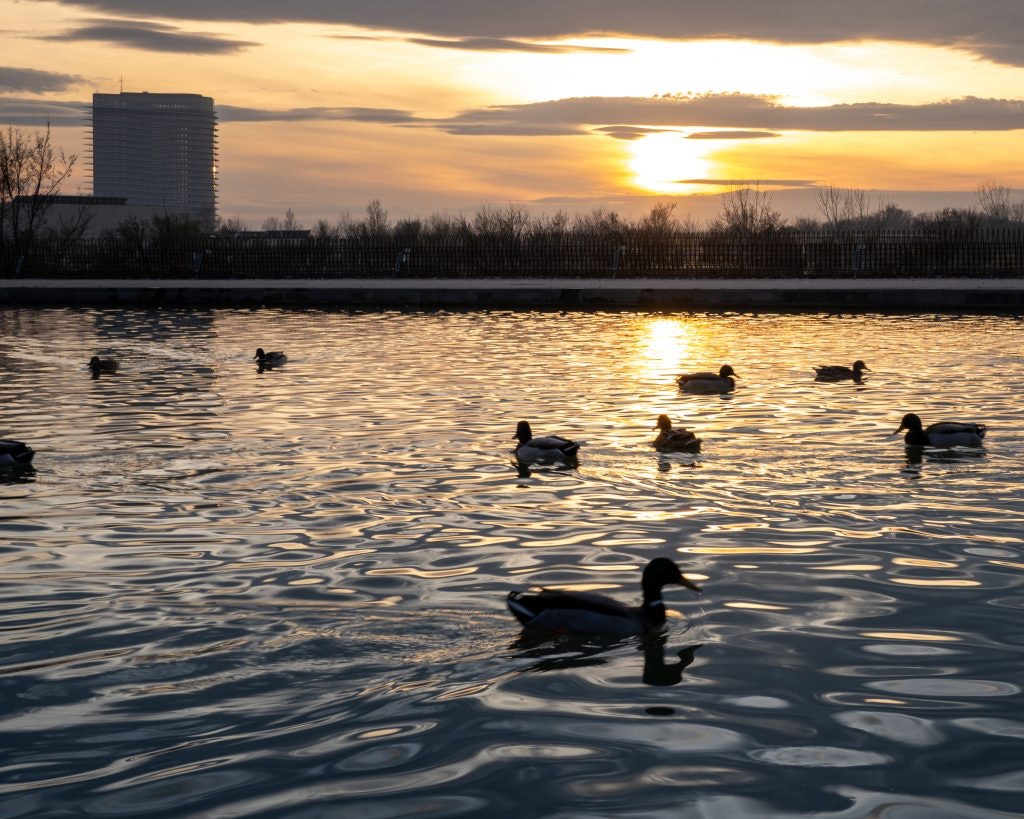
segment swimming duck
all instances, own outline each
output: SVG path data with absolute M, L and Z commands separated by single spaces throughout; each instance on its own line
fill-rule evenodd
M 853 363 L 852 367 L 848 367 L 840 365 L 825 365 L 814 368 L 816 373 L 816 380 L 823 381 L 837 381 L 851 379 L 855 381 L 860 382 L 862 378 L 862 372 L 869 369 L 862 360 L 858 360 Z
M 662 626 L 667 618 L 662 597 L 662 587 L 670 583 L 682 585 L 698 593 L 702 590 L 683 576 L 675 561 L 660 556 L 646 565 L 642 576 L 643 604 L 634 608 L 606 596 L 590 592 L 559 591 L 546 589 L 533 593 L 511 591 L 506 599 L 511 612 L 524 627 L 540 631 L 618 635 L 641 634 L 649 629 Z
M 987 430 L 986 425 L 979 423 L 943 422 L 936 423 L 924 428 L 918 415 L 909 412 L 902 419 L 900 426 L 893 434 L 906 430 L 905 443 L 910 446 L 930 446 L 938 448 L 948 448 L 958 446 L 981 446 Z
M 660 430 L 652 445 L 660 452 L 681 452 L 696 453 L 700 451 L 701 441 L 691 432 L 683 428 L 673 428 L 672 423 L 667 415 L 663 414 L 658 417 L 655 428 Z
M 276 351 L 266 352 L 261 348 L 257 348 L 256 352 L 253 358 L 262 366 L 272 366 L 285 363 L 287 361 L 287 357 L 285 353 L 281 351 Z
M 734 379 L 736 375 L 732 367 L 727 364 L 721 367 L 718 374 L 711 372 L 700 372 L 680 375 L 677 380 L 681 390 L 693 394 L 721 394 L 733 391 L 735 387 Z
M 580 443 L 555 435 L 534 438 L 528 421 L 519 421 L 514 437 L 519 441 L 515 449 L 515 453 L 518 460 L 527 462 L 540 461 L 572 461 L 576 459 Z
M 34 450 L 22 442 L 11 440 L 0 440 L 0 466 L 25 466 L 30 465 L 35 453 Z
M 88 366 L 92 371 L 94 375 L 101 373 L 113 373 L 117 371 L 118 367 L 118 363 L 115 359 L 108 357 L 101 357 L 94 355 L 89 361 Z

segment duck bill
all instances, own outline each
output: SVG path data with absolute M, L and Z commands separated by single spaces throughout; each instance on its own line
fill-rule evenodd
M 681 575 L 680 580 L 680 584 L 689 589 L 699 594 L 702 593 L 702 588 L 698 586 L 689 580 L 684 576 Z
M 907 429 L 905 426 L 901 425 L 897 430 L 890 434 L 894 435 L 898 434 L 903 431 Z

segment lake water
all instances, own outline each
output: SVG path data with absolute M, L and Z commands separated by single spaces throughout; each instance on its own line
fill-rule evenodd
M 0 815 L 7 817 L 716 817 L 815 816 L 915 819 L 1019 816 L 1024 800 L 1024 457 L 1022 321 L 1009 317 L 571 313 L 373 313 L 257 311 L 0 310 L 0 436 L 25 440 L 37 450 L 33 471 L 0 473 Z M 658 554 L 675 557 L 705 593 L 666 587 L 672 615 L 664 634 L 641 638 L 529 638 L 504 608 L 508 589 L 545 585 L 598 589 L 623 599 L 639 598 L 639 568 Z M 990 425 L 983 450 L 909 453 L 893 431 L 911 410 L 926 421 L 977 420 Z M 585 441 L 577 469 L 517 470 L 509 455 L 517 420 Z M 737 391 L 727 397 L 682 395 L 673 377 L 727 362 L 739 375 Z M 649 445 L 661 412 L 705 439 L 701 455 L 658 455 Z M 872 369 L 861 385 L 815 383 L 811 366 L 859 359 Z M 261 373 L 251 359 L 256 346 L 287 350 L 289 363 Z M 84 363 L 97 352 L 119 358 L 120 372 L 92 379 Z

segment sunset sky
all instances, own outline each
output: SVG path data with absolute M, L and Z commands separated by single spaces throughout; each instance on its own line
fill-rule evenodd
M 776 193 L 776 206 L 788 215 L 816 216 L 814 186 L 856 187 L 916 211 L 974 204 L 977 186 L 990 182 L 1024 190 L 1024 0 L 638 0 L 628 3 L 599 0 L 273 0 L 80 0 L 76 2 L 0 1 L 0 125 L 35 128 L 51 122 L 57 144 L 84 157 L 66 192 L 90 192 L 86 148 L 88 104 L 94 91 L 196 92 L 214 98 L 220 119 L 219 213 L 253 225 L 290 207 L 305 226 L 349 212 L 358 218 L 371 198 L 379 198 L 393 217 L 474 211 L 483 205 L 586 212 L 602 206 L 637 218 L 657 202 L 678 201 L 677 215 L 704 220 L 718 209 L 710 195 L 751 180 Z

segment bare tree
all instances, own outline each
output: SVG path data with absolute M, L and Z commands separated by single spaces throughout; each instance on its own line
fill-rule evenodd
M 674 216 L 675 203 L 658 203 L 653 205 L 648 215 L 642 218 L 638 227 L 641 233 L 647 238 L 655 240 L 665 240 L 671 238 L 678 231 L 678 224 Z
M 243 218 L 239 217 L 230 217 L 226 219 L 218 219 L 217 233 L 223 235 L 231 235 L 246 232 L 248 228 L 247 224 Z
M 487 205 L 480 206 L 473 219 L 473 229 L 478 237 L 489 237 L 507 239 L 519 239 L 527 232 L 530 222 L 529 212 L 524 208 L 510 203 L 507 208 L 502 209 Z
M 366 219 L 364 226 L 366 233 L 371 237 L 377 239 L 382 239 L 387 237 L 390 231 L 387 211 L 378 199 L 373 199 L 368 204 L 366 210 Z
M 827 226 L 837 236 L 850 229 L 863 229 L 871 217 L 868 193 L 863 190 L 854 188 L 841 188 L 833 186 L 827 186 L 816 190 L 815 197 L 818 208 Z
M 11 126 L 0 132 L 0 246 L 10 240 L 14 264 L 18 267 L 30 250 L 46 212 L 64 181 L 70 176 L 77 161 L 77 155 L 66 156 L 53 146 L 49 124 L 44 131 L 31 134 Z
M 781 228 L 784 222 L 782 215 L 774 208 L 772 194 L 755 185 L 730 189 L 722 198 L 721 212 L 712 225 L 720 230 L 744 236 L 752 236 L 770 232 Z
M 272 216 L 265 219 L 261 225 L 262 230 L 266 232 L 273 232 L 301 230 L 302 226 L 298 221 L 293 210 L 288 207 L 283 218 Z
M 1012 192 L 1010 188 L 992 181 L 988 181 L 979 185 L 976 189 L 976 195 L 979 208 L 986 218 L 994 222 L 1006 222 L 1011 220 L 1014 211 L 1011 199 Z

